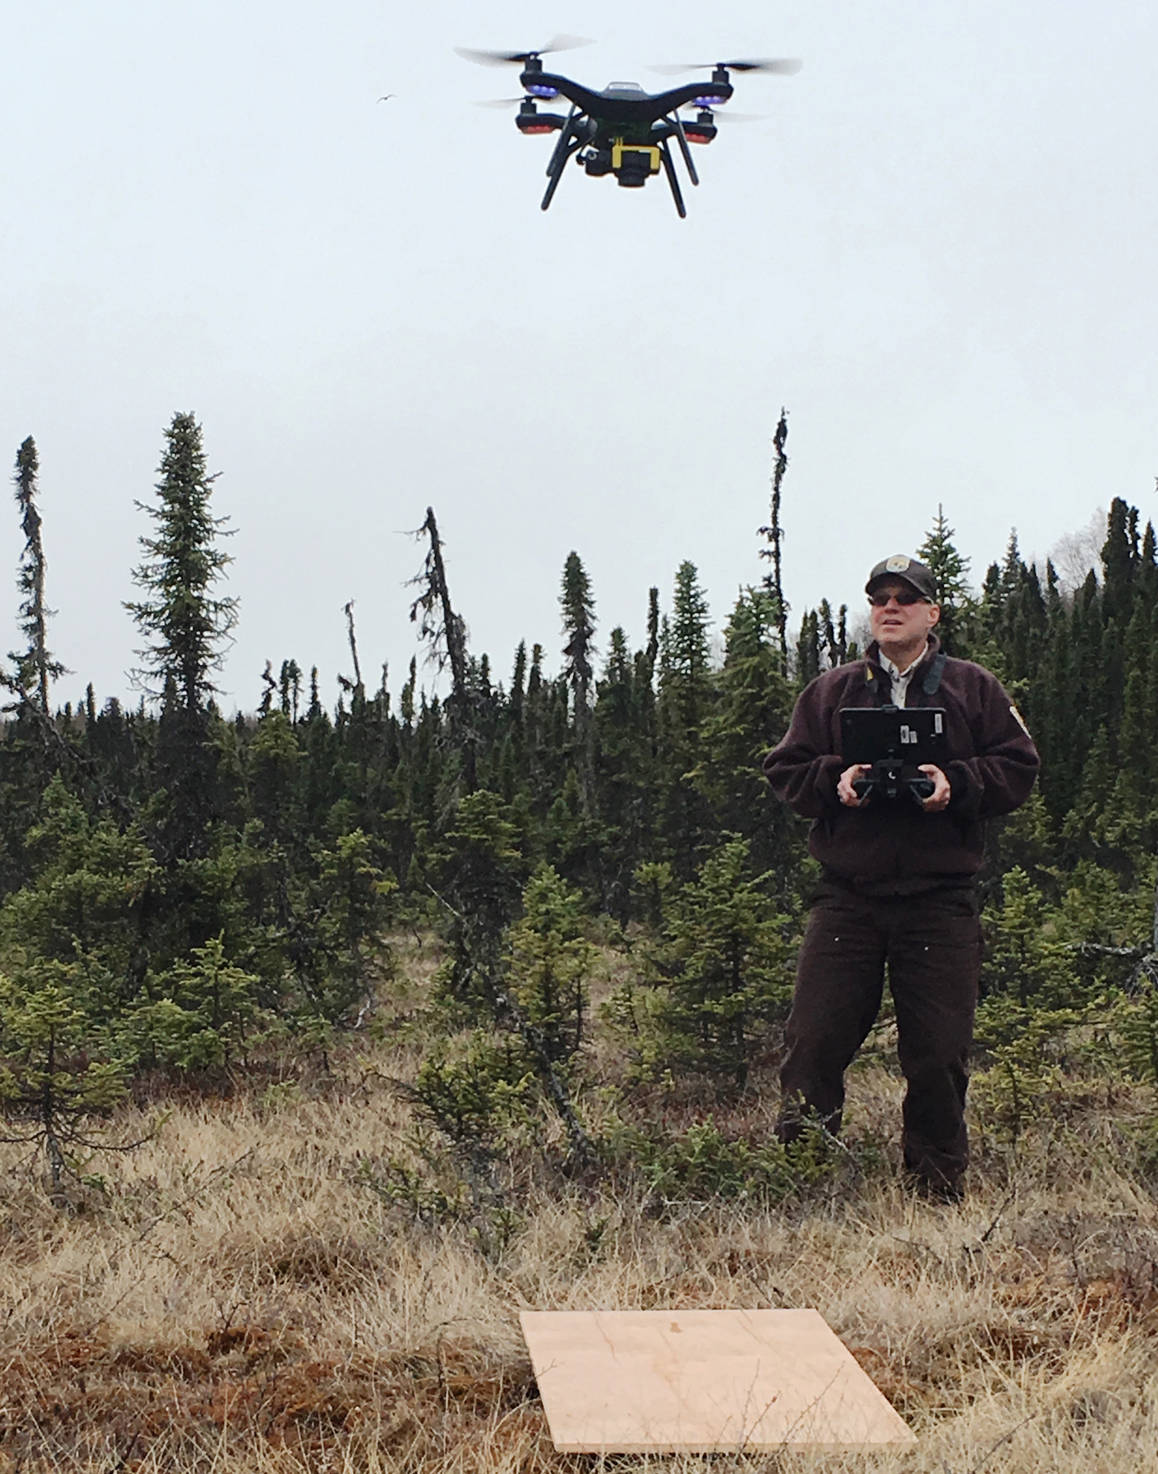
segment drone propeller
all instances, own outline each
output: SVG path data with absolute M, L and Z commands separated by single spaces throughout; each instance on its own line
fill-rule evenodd
M 525 65 L 534 59 L 546 54 L 592 44 L 590 40 L 568 35 L 560 35 L 553 38 L 548 45 L 534 50 L 515 53 L 456 47 L 455 52 L 466 60 L 482 65 L 499 66 L 509 64 Z
M 730 106 L 725 110 L 716 111 L 715 107 L 708 108 L 712 113 L 713 122 L 717 124 L 721 122 L 728 124 L 766 120 L 772 115 L 732 110 Z M 697 112 L 704 110 L 698 102 L 690 102 L 682 105 L 681 110 Z
M 789 58 L 736 60 L 690 64 L 666 65 L 653 66 L 649 70 L 666 75 L 674 75 L 687 71 L 717 68 L 740 72 L 758 71 L 786 75 L 794 74 L 800 70 L 802 64 L 799 59 Z

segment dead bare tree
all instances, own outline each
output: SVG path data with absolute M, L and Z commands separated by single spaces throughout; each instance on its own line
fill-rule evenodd
M 348 641 L 350 648 L 354 674 L 353 693 L 360 698 L 364 695 L 364 691 L 358 655 L 353 610 L 355 600 L 351 599 L 344 607 L 347 623 Z
M 423 569 L 408 583 L 421 589 L 411 606 L 410 620 L 419 623 L 420 636 L 429 646 L 429 658 L 441 672 L 449 665 L 453 689 L 447 707 L 449 724 L 461 750 L 467 792 L 476 788 L 476 739 L 471 720 L 471 699 L 467 655 L 467 631 L 465 623 L 452 606 L 443 555 L 443 548 L 433 507 L 428 507 L 424 524 L 412 535 L 417 539 L 427 536 L 429 543 Z

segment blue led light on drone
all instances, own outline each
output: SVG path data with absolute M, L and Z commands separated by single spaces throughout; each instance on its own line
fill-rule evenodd
M 526 90 L 533 96 L 544 99 L 555 99 L 558 95 L 558 90 L 549 86 L 539 84 L 528 86 Z

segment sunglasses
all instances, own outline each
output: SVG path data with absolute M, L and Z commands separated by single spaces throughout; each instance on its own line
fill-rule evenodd
M 910 606 L 919 602 L 925 602 L 924 597 L 914 590 L 906 589 L 894 592 L 876 592 L 869 595 L 869 601 L 872 606 L 884 609 L 893 598 L 900 606 Z

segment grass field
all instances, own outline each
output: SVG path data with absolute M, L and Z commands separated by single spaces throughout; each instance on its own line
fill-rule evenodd
M 89 1164 L 104 1179 L 70 1187 L 67 1203 L 50 1201 L 26 1148 L 0 1147 L 0 1470 L 412 1471 L 713 1470 L 822 1468 L 936 1474 L 1131 1474 L 1158 1466 L 1158 1214 L 1150 1188 L 1123 1149 L 1124 1132 L 1153 1108 L 1126 1092 L 1069 1105 L 1059 1125 L 1045 1099 L 1013 1151 L 975 1120 L 976 1158 L 965 1203 L 943 1207 L 912 1199 L 901 1180 L 895 1141 L 900 1089 L 886 1049 L 870 1052 L 851 1074 L 847 1164 L 774 1207 L 755 1199 L 681 1200 L 623 1172 L 577 1181 L 512 1163 L 504 1180 L 520 1184 L 501 1233 L 393 1200 L 382 1188 L 382 1164 L 412 1141 L 413 1126 L 390 1078 L 413 1066 L 411 1046 L 390 1041 L 354 1041 L 293 1080 L 143 1106 L 115 1123 L 125 1138 L 154 1132 L 142 1147 Z M 914 1449 L 887 1453 L 600 1459 L 554 1453 L 517 1324 L 518 1309 L 734 1307 L 816 1307 L 919 1436 Z M 766 1137 L 775 1101 L 758 1089 L 719 1115 L 721 1129 Z

